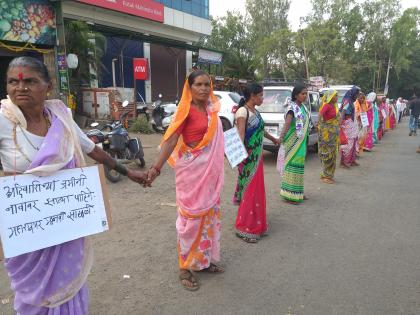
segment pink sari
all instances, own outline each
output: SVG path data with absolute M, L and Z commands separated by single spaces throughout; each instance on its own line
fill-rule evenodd
M 198 150 L 193 150 L 182 154 L 175 164 L 176 182 L 176 194 L 178 209 L 178 217 L 176 223 L 178 239 L 179 268 L 198 271 L 209 267 L 211 263 L 220 261 L 220 233 L 221 229 L 220 218 L 220 196 L 224 180 L 224 138 L 222 126 L 218 118 L 217 130 L 211 142 L 206 146 Z

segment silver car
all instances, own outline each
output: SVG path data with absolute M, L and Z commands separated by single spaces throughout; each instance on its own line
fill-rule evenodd
M 264 100 L 262 105 L 258 107 L 258 109 L 265 123 L 265 130 L 271 135 L 277 138 L 279 138 L 282 129 L 285 121 L 285 112 L 288 100 L 290 101 L 293 89 L 293 86 L 266 86 L 263 91 L 264 95 Z M 308 91 L 309 97 L 305 104 L 305 105 L 310 112 L 313 125 L 308 138 L 308 146 L 312 146 L 317 150 L 318 136 L 316 128 L 318 121 L 318 114 L 320 97 L 318 92 L 312 91 Z M 270 140 L 264 138 L 263 148 L 268 151 L 275 153 L 277 153 L 278 149 Z

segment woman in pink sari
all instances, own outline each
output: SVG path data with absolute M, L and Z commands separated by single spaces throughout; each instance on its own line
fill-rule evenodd
M 366 103 L 367 105 L 367 116 L 369 124 L 367 128 L 367 133 L 365 141 L 364 150 L 370 153 L 373 148 L 374 144 L 373 138 L 374 120 L 374 103 L 376 99 L 376 93 L 372 92 L 367 95 Z
M 181 285 L 187 290 L 194 291 L 199 289 L 199 285 L 192 271 L 206 271 L 212 273 L 221 273 L 225 270 L 216 264 L 220 259 L 220 196 L 224 180 L 224 136 L 221 122 L 218 116 L 220 105 L 218 98 L 214 96 L 209 75 L 201 70 L 196 70 L 190 74 L 184 86 L 182 97 L 172 122 L 164 136 L 161 145 L 161 151 L 154 164 L 148 172 L 148 179 L 151 183 L 160 173 L 161 169 L 166 161 L 174 168 L 176 181 L 176 193 L 178 217 L 176 223 L 176 227 L 178 235 L 178 253 Z
M 91 141 L 86 136 L 75 123 L 65 105 L 59 100 L 45 100 L 53 86 L 46 66 L 38 60 L 30 57 L 19 57 L 12 60 L 7 71 L 7 91 L 9 98 L 1 101 L 0 120 L 0 155 L 5 175 L 24 173 L 40 176 L 51 175 L 60 170 L 85 166 L 83 153 L 87 153 L 92 158 L 101 163 L 105 163 L 111 168 L 139 183 L 146 183 L 145 175 L 128 169 L 114 160 Z M 87 315 L 89 299 L 86 282 L 93 260 L 92 248 L 87 238 L 82 238 L 7 259 L 5 264 L 15 296 L 14 307 L 18 315 Z

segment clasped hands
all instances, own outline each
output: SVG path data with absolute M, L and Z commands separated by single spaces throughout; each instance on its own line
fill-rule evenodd
M 143 185 L 143 187 L 151 187 L 152 183 L 159 174 L 159 173 L 155 168 L 151 168 L 146 172 L 144 172 L 132 170 L 128 170 L 127 177 L 133 181 L 139 184 Z

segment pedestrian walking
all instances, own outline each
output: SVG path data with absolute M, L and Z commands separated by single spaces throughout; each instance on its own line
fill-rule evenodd
M 148 172 L 148 179 L 151 183 L 160 173 L 161 169 L 166 161 L 175 169 L 177 211 L 178 215 L 176 223 L 178 238 L 178 255 L 180 272 L 179 277 L 182 285 L 186 290 L 194 291 L 199 289 L 199 284 L 192 271 L 206 271 L 212 273 L 221 273 L 225 270 L 216 264 L 220 259 L 220 235 L 221 231 L 220 216 L 220 196 L 224 182 L 224 141 L 222 125 L 218 115 L 220 104 L 216 96 L 214 95 L 210 77 L 207 73 L 201 70 L 196 70 L 190 74 L 184 86 L 182 97 L 172 121 L 163 138 L 161 145 L 161 150 L 155 162 Z
M 264 130 L 264 122 L 259 112 L 255 107 L 261 105 L 263 101 L 263 86 L 253 83 L 246 86 L 243 92 L 244 97 L 240 101 L 238 110 L 235 115 L 235 119 L 239 134 L 244 143 L 248 156 L 238 167 L 238 177 L 236 189 L 233 198 L 234 204 L 239 205 L 235 226 L 236 235 L 245 241 L 251 243 L 255 243 L 267 232 L 266 211 L 266 200 L 264 178 L 263 155 L 263 141 L 264 137 L 270 139 L 274 144 L 278 145 L 279 141 Z
M 307 100 L 308 92 L 306 86 L 299 84 L 293 88 L 291 101 L 289 101 L 285 116 L 285 122 L 280 137 L 280 142 L 284 144 L 285 149 L 284 172 L 282 178 L 280 196 L 287 202 L 294 204 L 299 204 L 306 198 L 304 194 L 304 173 L 305 159 L 307 151 L 307 139 L 310 123 L 310 113 L 303 103 Z
M 337 91 L 333 90 L 327 90 L 322 98 L 322 104 L 319 112 L 318 135 L 318 154 L 320 158 L 322 167 L 321 175 L 321 181 L 328 184 L 334 184 L 334 175 L 336 167 L 337 154 L 339 143 L 340 121 L 340 115 L 337 103 L 338 98 L 337 95 Z
M 420 111 L 420 97 L 418 97 L 415 93 L 412 99 L 408 102 L 408 106 L 410 111 L 409 130 L 410 128 L 409 136 L 413 136 L 412 135 L 416 136 L 418 127 Z
M 341 126 L 347 138 L 348 142 L 340 147 L 341 153 L 341 161 L 340 165 L 345 168 L 349 168 L 351 166 L 356 166 L 360 165 L 356 161 L 356 151 L 358 135 L 358 127 L 355 121 L 355 111 L 354 104 L 360 92 L 360 87 L 353 86 L 343 97 L 342 104 L 340 109 L 342 118 L 342 122 Z
M 130 170 L 112 158 L 89 139 L 74 122 L 66 106 L 59 99 L 47 100 L 48 96 L 52 89 L 52 82 L 46 66 L 37 59 L 29 57 L 18 57 L 11 61 L 8 68 L 6 81 L 8 98 L 1 101 L 0 120 L 0 155 L 5 175 L 20 173 L 32 174 L 42 176 L 51 175 L 60 170 L 85 166 L 84 153 L 88 154 L 91 158 L 128 177 L 135 182 L 146 183 L 146 174 Z M 17 314 L 53 314 L 88 315 L 89 295 L 86 283 L 93 261 L 92 247 L 86 237 L 11 258 L 5 259 L 5 266 L 9 275 L 15 298 L 14 307 Z

